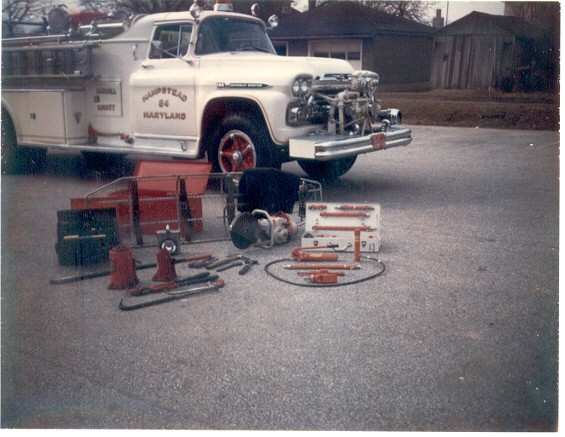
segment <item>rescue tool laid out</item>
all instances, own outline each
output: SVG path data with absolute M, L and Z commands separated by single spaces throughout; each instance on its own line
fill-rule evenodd
M 296 160 L 308 175 L 315 179 L 339 177 L 351 168 L 358 155 L 409 144 L 411 140 L 411 129 L 399 126 L 401 115 L 398 109 L 382 109 L 375 96 L 379 75 L 369 71 L 356 71 L 344 60 L 321 58 L 278 56 L 268 36 L 266 24 L 257 17 L 233 13 L 226 1 L 216 5 L 213 11 L 203 10 L 197 0 L 190 11 L 139 16 L 119 24 L 125 30 L 115 36 L 115 29 L 104 32 L 102 25 L 90 31 L 35 37 L 4 39 L 2 43 L 2 163 L 4 172 L 28 171 L 43 163 L 47 148 L 81 151 L 86 157 L 98 157 L 97 153 L 125 155 L 130 153 L 191 159 L 206 158 L 214 164 L 214 171 L 231 172 L 257 167 L 279 167 L 283 161 Z M 277 23 L 270 19 L 269 27 Z

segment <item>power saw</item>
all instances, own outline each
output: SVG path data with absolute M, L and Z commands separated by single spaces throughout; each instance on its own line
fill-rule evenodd
M 283 244 L 288 242 L 298 231 L 298 226 L 296 222 L 284 212 L 280 212 L 276 214 L 269 214 L 267 211 L 256 209 L 251 212 L 245 212 L 236 217 L 229 226 L 230 237 L 234 245 L 239 249 L 245 249 L 253 245 L 269 248 L 276 244 Z

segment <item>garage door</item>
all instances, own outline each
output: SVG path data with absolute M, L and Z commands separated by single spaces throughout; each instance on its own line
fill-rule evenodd
M 358 70 L 362 69 L 362 45 L 360 40 L 332 40 L 330 41 L 312 41 L 309 45 L 309 55 L 316 57 L 324 57 L 348 60 L 353 68 Z

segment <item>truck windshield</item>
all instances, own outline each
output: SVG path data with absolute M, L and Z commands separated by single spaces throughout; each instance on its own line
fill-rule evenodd
M 250 21 L 233 19 L 226 17 L 220 18 L 211 18 L 204 21 L 199 25 L 198 37 L 195 51 L 196 55 L 203 55 L 223 52 L 250 51 L 260 51 L 275 54 L 274 48 L 266 32 L 266 29 L 259 23 Z

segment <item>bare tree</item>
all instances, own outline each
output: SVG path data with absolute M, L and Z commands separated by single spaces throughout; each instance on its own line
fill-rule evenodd
M 2 0 L 2 19 L 8 21 L 19 21 L 30 20 L 42 16 L 49 7 L 53 5 L 52 1 L 40 0 Z
M 354 0 L 358 3 L 366 6 L 386 13 L 391 15 L 416 21 L 427 24 L 430 24 L 432 14 L 430 13 L 437 3 L 438 2 L 403 0 L 398 1 L 378 0 Z M 309 2 L 310 5 L 320 5 L 326 3 L 330 3 L 338 0 L 317 0 L 313 2 Z
M 552 1 L 505 1 L 505 15 L 512 15 L 548 31 L 554 35 L 558 35 L 560 24 L 560 2 Z
M 369 6 L 387 13 L 391 15 L 416 21 L 424 23 L 428 23 L 430 20 L 430 10 L 434 8 L 437 2 L 421 1 L 369 1 L 371 0 L 362 2 Z
M 161 12 L 186 11 L 192 6 L 194 0 L 155 0 L 151 1 L 143 0 L 80 0 L 80 3 L 85 9 L 90 10 L 103 11 L 110 12 L 118 10 L 122 10 L 137 14 L 149 14 Z
M 2 20 L 3 24 L 2 29 L 2 37 L 12 37 L 16 32 L 16 27 L 21 25 L 24 22 L 30 22 L 44 25 L 43 19 L 54 4 L 54 0 L 2 0 Z
M 559 74 L 560 64 L 559 60 L 560 46 L 560 2 L 552 1 L 505 1 L 505 14 L 517 17 L 543 30 L 544 34 L 531 48 L 536 65 L 531 67 L 531 77 L 538 83 L 535 83 L 535 89 L 548 89 L 559 90 Z

